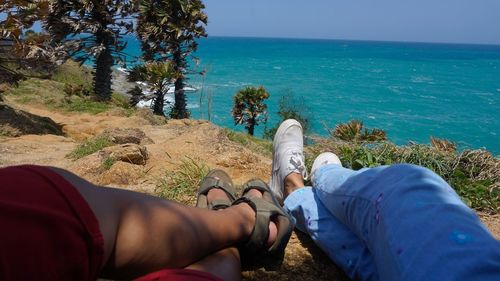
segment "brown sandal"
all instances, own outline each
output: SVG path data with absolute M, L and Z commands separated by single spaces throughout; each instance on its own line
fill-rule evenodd
M 196 207 L 203 208 L 207 208 L 212 210 L 216 210 L 228 208 L 235 201 L 236 197 L 235 191 L 233 187 L 233 183 L 229 175 L 225 172 L 221 170 L 217 169 L 210 171 L 208 175 L 204 178 L 200 184 L 200 187 L 197 194 L 197 200 Z M 214 188 L 218 188 L 224 191 L 227 195 L 230 200 L 224 199 L 218 199 L 208 203 L 207 196 L 208 192 Z
M 283 210 L 279 203 L 267 184 L 261 180 L 255 179 L 243 184 L 243 196 L 232 203 L 233 206 L 242 203 L 247 203 L 256 213 L 256 222 L 252 233 L 247 242 L 239 247 L 244 265 L 253 265 L 274 266 L 282 263 L 284 255 L 284 251 L 295 225 L 295 219 Z M 272 221 L 277 224 L 278 230 L 276 240 L 270 247 L 266 247 L 266 243 L 269 235 L 269 223 Z M 252 189 L 259 190 L 262 194 L 262 198 L 252 197 L 245 195 Z M 268 264 L 270 260 L 274 264 Z

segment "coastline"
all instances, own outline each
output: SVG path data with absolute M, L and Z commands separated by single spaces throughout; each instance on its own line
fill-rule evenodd
M 131 96 L 127 93 L 137 85 L 133 82 L 131 82 L 127 81 L 127 75 L 121 71 L 115 66 L 114 68 L 113 66 L 112 83 L 112 90 L 117 93 L 121 94 L 126 97 L 130 98 Z

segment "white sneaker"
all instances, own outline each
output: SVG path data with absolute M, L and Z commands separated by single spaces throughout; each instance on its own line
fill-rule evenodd
M 315 171 L 319 168 L 325 165 L 331 164 L 335 164 L 341 166 L 342 166 L 341 162 L 338 156 L 335 154 L 331 152 L 324 152 L 319 155 L 315 160 L 312 166 L 311 171 L 311 180 L 314 181 L 314 179 Z
M 305 180 L 307 177 L 303 149 L 303 132 L 302 127 L 299 122 L 293 119 L 288 119 L 281 124 L 275 135 L 273 143 L 273 157 L 272 174 L 270 186 L 277 198 L 282 202 L 283 200 L 284 179 L 291 173 L 297 173 L 302 175 Z

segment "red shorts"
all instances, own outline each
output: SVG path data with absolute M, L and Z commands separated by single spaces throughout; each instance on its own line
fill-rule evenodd
M 94 280 L 98 277 L 103 261 L 103 238 L 96 218 L 88 204 L 76 189 L 63 178 L 48 168 L 35 166 L 20 166 L 0 169 L 0 280 Z M 182 270 L 165 270 L 150 274 L 139 279 L 140 281 L 155 280 L 220 280 L 212 275 L 198 271 Z

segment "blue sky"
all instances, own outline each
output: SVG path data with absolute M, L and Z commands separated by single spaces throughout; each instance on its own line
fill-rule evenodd
M 241 36 L 264 37 L 310 38 L 398 41 L 500 44 L 500 0 L 309 0 L 203 0 L 207 7 L 206 11 L 209 17 L 208 33 L 212 36 Z

